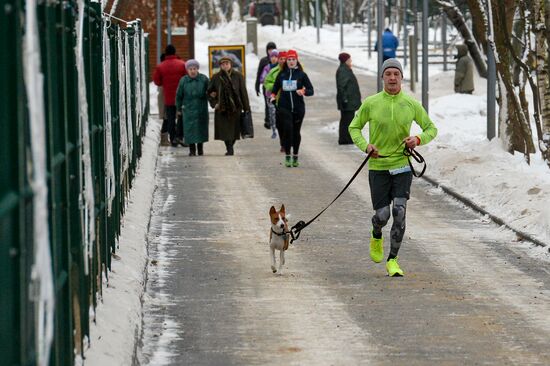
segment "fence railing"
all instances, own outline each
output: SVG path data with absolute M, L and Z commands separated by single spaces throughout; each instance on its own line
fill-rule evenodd
M 121 221 L 141 153 L 141 145 L 149 112 L 146 56 L 149 45 L 139 21 L 127 23 L 111 21 L 102 12 L 100 3 L 88 0 L 68 1 L 4 0 L 0 15 L 0 90 L 3 99 L 0 103 L 0 249 L 0 364 L 5 365 L 72 365 L 89 338 L 89 325 L 111 267 L 111 255 L 116 251 Z

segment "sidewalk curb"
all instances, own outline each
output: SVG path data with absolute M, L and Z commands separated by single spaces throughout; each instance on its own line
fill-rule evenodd
M 547 247 L 549 245 L 537 239 L 530 234 L 515 228 L 497 216 L 487 211 L 471 200 L 463 196 L 457 192 L 450 188 L 423 174 L 422 178 L 427 182 L 433 186 L 441 189 L 445 193 L 449 195 L 467 206 L 473 210 L 488 217 L 495 223 L 499 225 L 503 226 L 512 231 L 517 235 L 520 240 L 528 241 L 538 246 L 543 247 Z

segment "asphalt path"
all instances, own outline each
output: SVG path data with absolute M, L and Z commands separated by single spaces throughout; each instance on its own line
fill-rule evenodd
M 149 234 L 149 270 L 144 305 L 144 329 L 137 361 L 143 365 L 256 365 L 279 364 L 302 365 L 550 365 L 550 276 L 546 266 L 528 255 L 513 234 L 468 209 L 420 179 L 414 180 L 407 213 L 407 230 L 399 256 L 404 278 L 388 278 L 383 264 L 371 263 L 368 252 L 372 210 L 366 170 L 343 196 L 287 250 L 283 276 L 271 273 L 268 240 L 270 226 L 268 208 L 285 204 L 291 223 L 311 218 L 335 197 L 365 157 L 352 146 L 338 146 L 336 135 L 327 131 L 339 117 L 335 102 L 335 63 L 304 56 L 303 62 L 315 88 L 315 96 L 307 99 L 299 168 L 285 168 L 278 144 L 262 126 L 262 115 L 255 115 L 256 138 L 237 142 L 234 157 L 225 157 L 223 143 L 212 140 L 205 144 L 205 157 L 189 157 L 185 148 L 161 148 L 157 172 L 157 185 Z M 357 74 L 364 97 L 374 92 L 376 82 L 372 76 Z M 389 224 L 383 234 L 389 237 Z

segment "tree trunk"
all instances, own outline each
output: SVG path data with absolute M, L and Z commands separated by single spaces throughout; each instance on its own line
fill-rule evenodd
M 487 77 L 487 67 L 485 59 L 477 44 L 472 32 L 466 23 L 463 15 L 454 2 L 454 0 L 436 0 L 439 5 L 441 5 L 448 18 L 461 34 L 466 45 L 467 45 L 479 75 L 485 78 Z M 474 23 L 482 21 L 483 18 L 473 18 L 475 19 Z
M 326 3 L 327 11 L 327 15 L 326 20 L 328 24 L 333 25 L 335 24 L 335 0 L 326 0 L 325 3 Z
M 539 137 L 539 148 L 546 163 L 550 168 L 550 84 L 549 80 L 550 70 L 550 64 L 548 61 L 548 45 L 550 45 L 550 0 L 543 1 L 536 1 L 537 11 L 534 15 L 538 25 L 545 24 L 545 27 L 538 27 L 535 29 L 536 45 L 536 60 L 539 91 L 541 98 L 541 128 L 542 138 Z
M 523 153 L 529 162 L 529 154 L 535 152 L 534 148 L 528 115 L 525 115 L 521 103 L 514 87 L 512 69 L 513 71 L 514 63 L 513 49 L 510 42 L 513 17 L 517 7 L 514 0 L 505 0 L 503 4 L 491 3 L 493 19 L 493 30 L 491 31 L 494 36 L 495 44 L 495 55 L 497 70 L 501 83 L 499 102 L 499 106 L 501 110 L 500 117 L 501 124 L 506 127 L 505 130 L 507 150 L 512 153 L 516 151 Z M 506 101 L 505 109 L 506 113 L 502 111 L 504 101 Z

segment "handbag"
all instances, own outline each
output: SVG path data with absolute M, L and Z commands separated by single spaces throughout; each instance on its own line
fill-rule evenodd
M 241 136 L 243 139 L 248 138 L 253 138 L 254 136 L 254 131 L 252 118 L 251 113 L 250 111 L 246 111 L 241 113 L 240 120 L 240 128 Z

